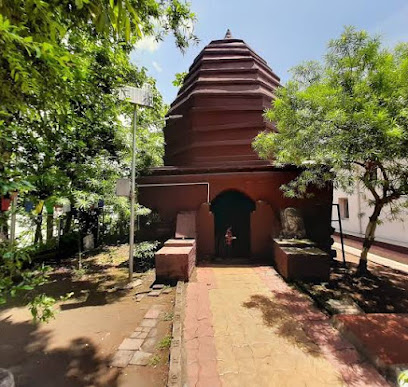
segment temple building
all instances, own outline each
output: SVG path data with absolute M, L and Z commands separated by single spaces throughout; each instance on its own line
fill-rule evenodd
M 165 140 L 164 167 L 155 168 L 147 175 L 138 180 L 140 203 L 157 212 L 160 219 L 154 231 L 156 238 L 170 238 L 179 237 L 176 224 L 178 215 L 189 214 L 191 234 L 186 236 L 196 239 L 198 261 L 207 257 L 262 259 L 272 257 L 272 239 L 278 237 L 282 228 L 280 218 L 281 211 L 288 207 L 295 207 L 302 214 L 308 238 L 316 242 L 317 246 L 326 251 L 330 250 L 332 187 L 315 191 L 315 197 L 308 199 L 292 199 L 285 197 L 280 187 L 296 177 L 299 172 L 294 166 L 277 167 L 257 156 L 252 147 L 255 136 L 262 131 L 276 131 L 274 124 L 265 120 L 262 113 L 270 107 L 280 80 L 267 63 L 242 40 L 233 38 L 228 30 L 224 39 L 212 41 L 201 51 L 192 64 L 181 88 L 169 111 L 168 115 L 182 115 L 180 119 L 168 121 L 164 130 Z M 227 228 L 231 228 L 234 239 L 230 251 L 224 247 Z

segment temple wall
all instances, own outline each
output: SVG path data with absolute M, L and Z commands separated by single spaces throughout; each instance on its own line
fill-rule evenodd
M 254 152 L 251 145 L 254 137 L 260 132 L 266 130 L 274 130 L 273 124 L 264 120 L 263 115 L 265 109 L 271 106 L 279 80 L 267 63 L 240 39 L 227 38 L 222 40 L 213 41 L 203 49 L 194 61 L 175 100 L 171 105 L 169 114 L 182 116 L 177 120 L 168 121 L 164 129 L 165 143 L 166 143 L 164 165 L 181 166 L 200 166 L 232 164 L 267 164 L 265 160 L 260 160 Z
M 150 176 L 139 178 L 138 184 L 154 184 L 154 187 L 140 187 L 138 196 L 140 203 L 159 213 L 161 221 L 151 233 L 152 238 L 174 238 L 177 213 L 184 211 L 196 211 L 197 258 L 215 255 L 215 232 L 217 232 L 217 241 L 222 241 L 224 224 L 220 224 L 220 215 L 229 212 L 226 224 L 233 220 L 238 227 L 237 240 L 246 242 L 238 245 L 246 256 L 250 245 L 251 257 L 267 257 L 272 255 L 272 238 L 280 235 L 280 211 L 290 206 L 300 208 L 309 238 L 315 241 L 324 250 L 329 251 L 331 244 L 331 218 L 332 186 L 316 192 L 315 198 L 298 200 L 285 197 L 279 187 L 294 179 L 300 171 L 292 167 L 275 168 L 266 160 L 261 160 L 252 147 L 253 140 L 261 131 L 276 131 L 274 124 L 264 119 L 263 112 L 270 107 L 280 80 L 267 63 L 242 40 L 232 38 L 228 32 L 224 39 L 211 41 L 195 59 L 176 98 L 171 105 L 168 115 L 179 115 L 178 119 L 168 120 L 164 129 L 165 147 L 164 167 L 152 169 Z M 217 228 L 210 204 L 219 195 L 226 191 L 238 191 L 245 195 L 244 200 L 250 205 L 244 215 L 238 204 L 229 199 L 224 206 L 233 205 L 228 211 L 218 211 Z M 193 183 L 206 183 L 201 185 L 187 185 Z
M 181 211 L 196 211 L 199 215 L 197 219 L 197 231 L 198 239 L 197 244 L 198 258 L 213 254 L 214 238 L 214 222 L 207 201 L 207 185 L 198 185 L 158 186 L 162 184 L 176 184 L 200 182 L 209 183 L 210 202 L 223 192 L 229 190 L 236 190 L 243 193 L 253 200 L 256 205 L 256 210 L 251 213 L 251 248 L 252 256 L 261 257 L 271 254 L 271 238 L 279 236 L 280 228 L 280 210 L 290 206 L 299 208 L 304 216 L 305 226 L 309 237 L 318 243 L 320 247 L 327 251 L 330 249 L 330 228 L 332 193 L 331 187 L 317 192 L 314 198 L 298 200 L 285 197 L 279 187 L 295 177 L 297 173 L 292 171 L 265 171 L 259 172 L 212 173 L 148 176 L 139 180 L 138 184 L 156 184 L 156 187 L 139 187 L 138 194 L 139 202 L 145 206 L 157 211 L 164 222 L 174 225 L 177 213 Z

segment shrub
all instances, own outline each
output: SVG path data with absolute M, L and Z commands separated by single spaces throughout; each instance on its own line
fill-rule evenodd
M 142 271 L 148 270 L 154 267 L 154 263 L 155 253 L 158 249 L 160 244 L 158 241 L 145 241 L 138 243 L 135 247 L 134 255 L 135 263 Z

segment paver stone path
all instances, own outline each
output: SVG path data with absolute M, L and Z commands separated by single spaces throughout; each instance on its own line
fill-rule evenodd
M 185 315 L 183 325 L 183 338 L 184 352 L 183 363 L 185 383 L 190 387 L 244 386 L 291 386 L 388 386 L 387 382 L 368 364 L 362 360 L 352 345 L 342 339 L 330 323 L 329 318 L 313 307 L 309 299 L 287 285 L 271 267 L 238 267 L 212 266 L 214 267 L 197 267 L 196 280 L 187 284 Z

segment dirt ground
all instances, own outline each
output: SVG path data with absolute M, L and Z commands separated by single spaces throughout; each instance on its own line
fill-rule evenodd
M 144 282 L 134 289 L 126 290 L 116 289 L 126 284 L 127 270 L 125 263 L 129 249 L 124 245 L 120 247 L 108 248 L 98 254 L 84 260 L 84 270 L 73 270 L 74 261 L 66 261 L 51 274 L 52 282 L 44 287 L 44 292 L 53 296 L 58 297 L 72 291 L 75 295 L 67 301 L 58 304 L 56 318 L 48 323 L 38 325 L 32 324 L 30 312 L 23 305 L 24 299 L 20 298 L 13 301 L 13 305 L 0 309 L 0 368 L 8 368 L 14 373 L 17 387 L 77 387 L 94 386 L 125 387 L 129 386 L 148 387 L 165 386 L 167 377 L 169 352 L 167 347 L 163 349 L 155 348 L 154 360 L 147 366 L 129 366 L 123 369 L 111 368 L 109 364 L 112 356 L 122 341 L 132 333 L 151 305 L 160 304 L 165 306 L 165 317 L 159 323 L 157 327 L 159 337 L 166 337 L 170 334 L 175 291 L 155 297 L 145 297 L 137 303 L 134 294 L 148 290 L 154 281 L 154 271 L 134 275 Z
M 330 276 L 330 281 L 326 284 L 301 284 L 318 303 L 324 304 L 328 299 L 350 299 L 355 303 L 366 313 L 406 313 L 408 309 L 408 276 L 404 273 L 384 266 L 369 262 L 369 267 L 370 274 L 365 277 L 359 277 L 355 276 L 359 257 L 346 253 L 347 268 L 344 268 L 339 260 L 342 252 L 338 251 L 338 259 L 332 268 Z

